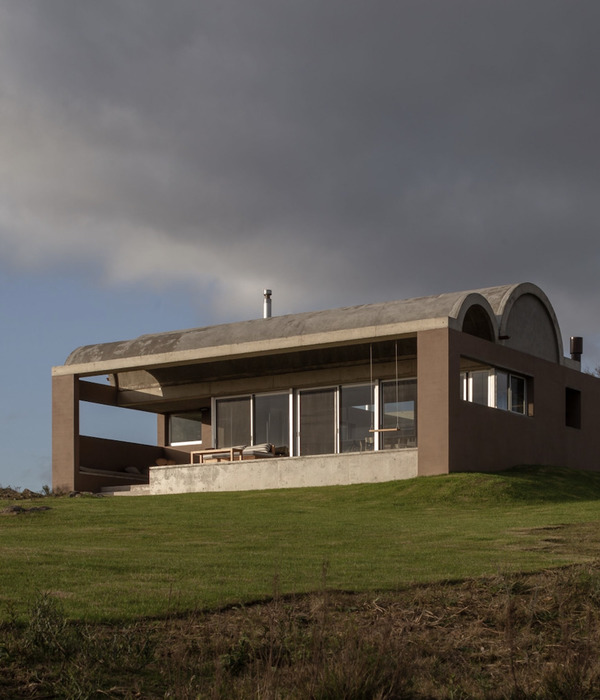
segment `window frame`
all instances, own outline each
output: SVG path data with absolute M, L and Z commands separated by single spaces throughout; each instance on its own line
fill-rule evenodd
M 212 400 L 214 401 L 212 416 L 212 423 L 213 445 L 215 448 L 224 447 L 229 447 L 232 445 L 219 445 L 218 431 L 219 423 L 219 402 L 232 401 L 244 399 L 248 399 L 249 413 L 249 434 L 250 440 L 252 439 L 253 423 L 252 396 L 251 394 L 239 394 L 228 396 L 216 397 Z
M 378 417 L 379 413 L 378 409 L 377 400 L 378 393 L 375 389 L 376 382 L 372 383 L 368 382 L 360 382 L 356 383 L 339 385 L 338 388 L 337 410 L 338 414 L 337 430 L 338 434 L 337 454 L 347 454 L 355 452 L 357 450 L 349 450 L 345 451 L 342 449 L 343 437 L 343 422 L 342 418 L 344 407 L 342 406 L 343 390 L 362 388 L 368 388 L 369 392 L 369 406 L 372 406 L 371 416 L 373 416 L 372 427 L 378 426 Z M 372 435 L 372 447 L 367 449 L 365 441 L 365 451 L 376 451 L 376 438 L 378 434 L 374 432 Z M 368 436 L 364 436 L 366 441 Z
M 256 444 L 256 399 L 262 397 L 288 395 L 289 427 L 289 456 L 301 456 L 301 406 L 302 396 L 312 392 L 324 392 L 331 391 L 333 396 L 333 410 L 332 423 L 334 452 L 321 454 L 351 454 L 351 451 L 342 451 L 342 403 L 344 390 L 362 387 L 368 389 L 373 406 L 372 410 L 374 430 L 370 427 L 369 432 L 373 431 L 372 446 L 364 451 L 374 452 L 394 448 L 386 447 L 381 431 L 384 418 L 383 404 L 384 388 L 387 384 L 415 382 L 414 413 L 414 445 L 406 445 L 397 449 L 405 449 L 417 446 L 417 376 L 410 377 L 375 379 L 371 381 L 355 382 L 344 384 L 302 387 L 289 390 L 239 394 L 211 397 L 213 447 L 219 448 L 218 430 L 219 402 L 238 399 L 248 399 L 250 415 L 250 445 Z
M 378 450 L 401 449 L 416 447 L 418 446 L 418 426 L 417 422 L 418 410 L 418 381 L 417 377 L 404 377 L 400 378 L 384 379 L 378 381 L 379 389 L 379 420 L 377 424 L 380 431 L 385 430 L 384 422 L 386 414 L 384 409 L 385 389 L 385 385 L 401 384 L 410 382 L 414 383 L 415 392 L 413 401 L 413 416 L 412 420 L 413 426 L 413 430 L 406 436 L 407 440 L 414 440 L 414 445 L 406 445 L 399 447 L 386 447 L 385 432 L 381 432 L 377 433 L 379 438 Z
M 309 387 L 296 390 L 296 400 L 295 404 L 296 408 L 296 429 L 295 454 L 298 456 L 308 456 L 312 454 L 339 454 L 339 385 L 328 385 L 326 386 Z M 306 453 L 303 455 L 301 448 L 301 420 L 302 416 L 301 405 L 301 398 L 302 394 L 316 393 L 320 391 L 323 392 L 331 391 L 333 394 L 333 435 L 334 453 Z
M 290 405 L 289 396 L 291 390 L 283 391 L 263 392 L 251 394 L 251 445 L 260 444 L 263 442 L 270 442 L 269 440 L 261 441 L 258 440 L 256 434 L 257 427 L 256 412 L 256 401 L 257 399 L 277 396 L 286 397 L 287 413 L 287 439 L 289 443 L 290 454 L 292 449 L 290 440 L 292 412 L 290 410 Z

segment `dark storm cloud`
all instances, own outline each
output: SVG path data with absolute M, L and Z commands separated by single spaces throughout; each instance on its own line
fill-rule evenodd
M 228 301 L 245 308 L 245 297 L 264 283 L 275 287 L 283 310 L 364 302 L 525 280 L 540 283 L 566 321 L 595 334 L 593 303 L 598 268 L 599 46 L 596 35 L 600 14 L 597 2 L 426 1 L 402 2 L 223 0 L 208 2 L 34 0 L 0 7 L 0 87 L 3 161 L 0 176 L 5 202 L 0 205 L 0 239 L 16 260 L 28 260 L 36 251 L 100 259 L 109 277 L 151 278 L 159 270 L 196 280 L 199 263 L 207 280 L 228 281 Z

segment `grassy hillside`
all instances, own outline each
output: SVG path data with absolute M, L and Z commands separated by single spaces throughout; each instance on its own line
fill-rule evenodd
M 60 600 L 67 617 L 91 621 L 122 620 L 222 607 L 283 594 L 329 589 L 352 591 L 397 591 L 417 582 L 431 582 L 524 571 L 588 561 L 597 556 L 600 539 L 600 475 L 537 467 L 517 469 L 497 475 L 461 474 L 381 484 L 275 491 L 126 498 L 48 498 L 43 501 L 51 510 L 0 516 L 0 616 L 5 619 L 24 616 L 32 601 L 43 591 Z M 11 503 L 0 500 L 0 510 Z

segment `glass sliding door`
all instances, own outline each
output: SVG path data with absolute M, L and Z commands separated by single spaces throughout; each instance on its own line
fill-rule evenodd
M 381 383 L 382 399 L 381 406 L 382 410 L 381 427 L 385 431 L 380 433 L 380 447 L 386 449 L 416 446 L 416 416 L 417 382 L 415 378 L 410 380 L 386 381 Z M 390 432 L 385 432 L 386 428 Z
M 343 387 L 340 390 L 340 452 L 352 452 L 368 450 L 374 450 L 374 435 L 371 431 L 374 427 L 374 413 L 373 390 L 371 385 Z
M 332 388 L 326 389 L 304 390 L 298 393 L 299 408 L 298 415 L 299 455 L 332 454 L 336 452 L 336 390 Z
M 250 396 L 224 399 L 217 399 L 216 404 L 216 447 L 228 447 L 240 445 L 249 445 L 251 442 L 251 400 Z
M 282 446 L 289 447 L 289 426 L 290 401 L 289 394 L 256 395 L 254 399 L 254 444 L 270 443 L 278 447 Z

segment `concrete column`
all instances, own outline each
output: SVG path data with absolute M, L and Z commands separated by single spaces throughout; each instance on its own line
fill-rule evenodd
M 52 376 L 52 484 L 53 490 L 77 490 L 78 486 L 77 482 L 79 467 L 79 378 L 75 375 Z
M 418 475 L 449 474 L 450 427 L 449 404 L 449 329 L 437 329 L 419 332 L 417 336 L 417 359 Z

